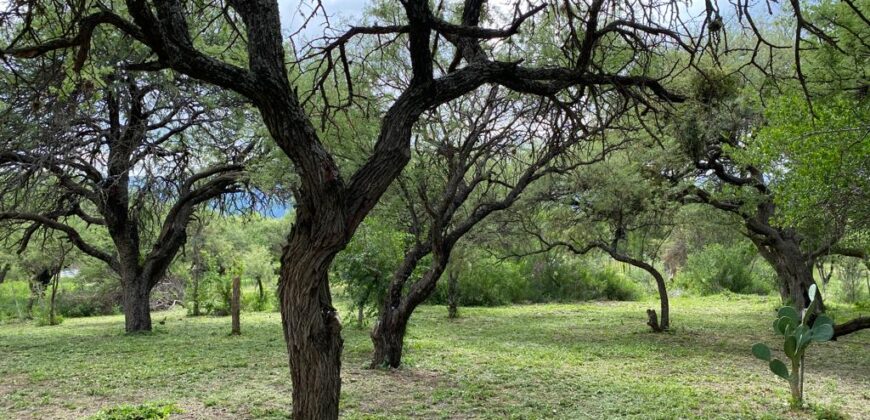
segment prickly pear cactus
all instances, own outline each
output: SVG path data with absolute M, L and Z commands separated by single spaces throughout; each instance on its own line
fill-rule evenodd
M 809 289 L 810 305 L 799 313 L 794 307 L 786 306 L 779 309 L 777 313 L 777 318 L 773 323 L 773 328 L 776 333 L 783 337 L 783 351 L 786 357 L 791 363 L 791 372 L 785 362 L 773 357 L 771 350 L 766 344 L 758 343 L 752 346 L 752 355 L 766 362 L 773 373 L 789 382 L 792 394 L 792 405 L 801 406 L 803 402 L 803 356 L 811 343 L 829 341 L 834 335 L 833 320 L 824 314 L 820 314 L 812 321 L 812 316 L 818 303 L 817 295 L 819 292 L 814 284 Z

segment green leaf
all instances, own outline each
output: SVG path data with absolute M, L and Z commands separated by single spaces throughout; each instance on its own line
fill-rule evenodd
M 794 358 L 797 350 L 797 340 L 795 336 L 787 336 L 784 342 L 784 350 L 786 355 L 790 358 Z
M 774 321 L 773 328 L 774 326 L 774 331 L 781 335 L 787 335 L 797 327 L 796 322 L 790 318 L 783 316 Z
M 812 302 L 816 299 L 817 287 L 815 284 L 812 284 L 809 288 L 808 292 L 810 301 Z
M 800 317 L 796 309 L 790 306 L 784 306 L 778 310 L 777 314 L 779 318 L 786 317 L 792 320 L 796 324 L 800 323 Z
M 819 326 L 822 325 L 829 325 L 833 326 L 834 322 L 831 318 L 824 314 L 820 314 L 816 319 L 813 324 L 814 328 Z
M 811 331 L 810 338 L 812 341 L 821 342 L 827 341 L 833 338 L 834 332 L 833 326 L 831 324 L 823 323 L 825 324 L 815 325 Z
M 752 346 L 752 354 L 757 358 L 766 361 L 770 362 L 771 358 L 771 352 L 768 346 L 762 343 L 757 343 Z
M 789 380 L 789 374 L 788 369 L 785 364 L 781 361 L 777 359 L 772 359 L 769 364 L 769 367 L 772 372 L 778 376 L 784 379 Z

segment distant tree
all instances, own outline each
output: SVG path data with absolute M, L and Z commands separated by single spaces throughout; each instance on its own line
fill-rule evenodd
M 63 92 L 64 80 L 44 91 L 33 93 L 26 84 L 8 94 L 10 109 L 4 120 L 18 129 L 17 135 L 0 138 L 0 219 L 6 228 L 20 227 L 24 232 L 18 239 L 21 250 L 28 247 L 34 234 L 45 229 L 54 231 L 85 254 L 103 261 L 120 277 L 124 292 L 123 305 L 127 332 L 149 331 L 151 327 L 149 300 L 151 290 L 162 278 L 187 237 L 186 227 L 196 207 L 230 193 L 242 191 L 245 165 L 257 151 L 254 137 L 237 124 L 245 124 L 227 108 L 234 104 L 183 78 L 146 77 L 124 72 L 113 72 L 96 81 L 84 81 L 67 93 Z M 107 230 L 112 242 L 109 247 L 88 240 L 81 231 L 92 226 Z M 42 104 L 40 113 L 33 113 L 33 103 Z
M 460 240 L 491 215 L 512 206 L 530 185 L 552 174 L 601 161 L 624 142 L 608 143 L 602 135 L 606 128 L 617 130 L 615 121 L 628 112 L 629 104 L 616 92 L 601 93 L 594 104 L 574 104 L 576 110 L 585 109 L 585 121 L 581 124 L 574 113 L 561 112 L 555 103 L 510 101 L 510 96 L 495 87 L 444 106 L 444 113 L 433 112 L 415 146 L 413 160 L 397 184 L 397 194 L 405 210 L 398 219 L 407 221 L 407 230 L 415 237 L 405 251 L 402 261 L 394 268 L 371 335 L 374 344 L 373 367 L 385 366 L 394 368 L 400 366 L 405 332 L 413 311 L 434 293 L 438 282 L 448 267 L 453 252 Z M 418 270 L 419 263 L 431 256 L 424 270 Z
M 648 309 L 648 324 L 655 333 L 670 329 L 669 301 L 665 277 L 656 266 L 661 254 L 661 249 L 673 228 L 673 215 L 677 207 L 667 199 L 669 192 L 667 187 L 650 182 L 643 177 L 643 154 L 633 160 L 631 154 L 621 153 L 614 156 L 605 164 L 581 168 L 554 183 L 544 200 L 535 197 L 524 207 L 515 212 L 518 221 L 524 231 L 539 242 L 540 248 L 513 254 L 520 256 L 563 249 L 577 255 L 584 255 L 593 251 L 602 251 L 615 260 L 642 269 L 654 279 L 660 301 L 660 314 Z

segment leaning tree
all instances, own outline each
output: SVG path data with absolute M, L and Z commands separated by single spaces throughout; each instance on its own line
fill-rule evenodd
M 5 127 L 0 142 L 0 223 L 22 251 L 37 241 L 32 240 L 39 231 L 52 230 L 87 255 L 105 262 L 120 279 L 123 290 L 123 306 L 126 332 L 151 331 L 150 295 L 187 239 L 186 227 L 197 207 L 224 195 L 242 190 L 245 165 L 257 150 L 242 115 L 230 109 L 239 103 L 185 77 L 166 74 L 142 75 L 122 68 L 92 73 L 72 83 L 50 72 L 66 58 L 62 55 L 43 58 L 44 66 L 6 62 L 4 83 L 10 88 L 0 95 L 7 108 L 1 117 Z M 101 243 L 83 231 L 94 228 L 105 229 L 112 244 Z M 103 57 L 119 58 L 115 53 L 98 49 Z M 93 64 L 107 64 L 105 60 Z
M 643 167 L 648 154 L 643 151 L 650 146 L 639 142 L 632 148 L 614 155 L 606 162 L 592 167 L 582 167 L 551 182 L 544 191 L 528 199 L 506 219 L 518 226 L 521 234 L 530 236 L 538 243 L 531 248 L 519 243 L 509 255 L 516 257 L 549 252 L 555 250 L 566 250 L 575 255 L 585 255 L 595 251 L 603 252 L 614 260 L 639 268 L 653 278 L 660 301 L 660 313 L 647 309 L 648 324 L 655 333 L 670 329 L 670 309 L 665 277 L 656 266 L 662 247 L 673 229 L 676 206 L 667 198 L 670 193 L 668 186 L 643 179 Z
M 277 0 L 258 0 L 203 3 L 172 0 L 128 0 L 121 2 L 12 2 L 3 17 L 23 28 L 3 50 L 3 55 L 34 59 L 59 50 L 77 50 L 78 63 L 86 58 L 91 45 L 103 41 L 99 35 L 112 32 L 136 41 L 149 55 L 132 67 L 153 71 L 168 69 L 243 95 L 257 108 L 273 140 L 292 162 L 299 181 L 295 197 L 297 217 L 283 252 L 279 289 L 283 326 L 293 381 L 294 418 L 337 418 L 340 383 L 341 327 L 332 301 L 327 275 L 335 255 L 345 247 L 362 221 L 409 161 L 413 127 L 423 113 L 488 84 L 497 84 L 523 94 L 558 98 L 565 104 L 595 96 L 603 86 L 645 104 L 682 100 L 665 86 L 664 78 L 690 65 L 706 38 L 707 24 L 720 21 L 712 10 L 693 23 L 680 17 L 685 13 L 677 2 L 610 2 L 599 0 L 524 7 L 519 2 L 499 20 L 499 13 L 483 14 L 484 0 L 466 0 L 462 6 L 433 8 L 427 0 L 401 0 L 401 18 L 386 25 L 359 26 L 314 46 L 323 63 L 314 84 L 343 83 L 350 99 L 359 101 L 352 88 L 355 70 L 365 65 L 369 51 L 355 48 L 358 37 L 376 37 L 385 43 L 405 45 L 401 54 L 411 65 L 406 86 L 390 91 L 391 102 L 383 108 L 380 130 L 368 158 L 350 173 L 343 173 L 299 98 L 296 87 L 290 82 Z M 654 66 L 652 57 L 681 50 L 690 54 L 672 66 Z M 537 36 L 535 44 L 511 41 L 522 28 Z M 225 30 L 223 46 L 201 35 Z M 445 48 L 454 50 L 449 62 L 432 50 Z

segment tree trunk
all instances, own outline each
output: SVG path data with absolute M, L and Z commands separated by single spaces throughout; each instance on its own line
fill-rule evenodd
M 409 318 L 409 313 L 406 313 L 398 308 L 393 308 L 387 312 L 382 313 L 372 331 L 371 336 L 374 345 L 373 358 L 371 364 L 371 368 L 380 368 L 384 367 L 393 368 L 400 368 L 403 349 L 403 341 Z
M 669 328 L 669 300 L 667 292 L 666 285 L 664 278 L 656 271 L 654 277 L 656 281 L 660 301 L 661 319 L 659 325 L 660 331 L 667 331 Z
M 283 253 L 279 289 L 282 323 L 287 346 L 292 383 L 293 418 L 299 420 L 323 420 L 337 419 L 341 384 L 340 372 L 343 343 L 341 336 L 341 326 L 331 300 L 328 279 L 328 268 L 341 246 L 335 245 L 318 247 L 298 232 L 306 228 L 304 220 L 297 219 L 291 238 Z M 317 238 L 329 238 L 318 234 Z
M 53 280 L 51 286 L 50 304 L 49 313 L 49 325 L 57 325 L 56 314 L 56 301 L 57 291 L 59 286 L 60 276 L 61 270 L 59 270 L 53 275 Z
M 192 297 L 193 303 L 192 316 L 200 316 L 201 312 L 200 311 L 200 298 L 199 294 L 200 276 L 195 273 L 193 277 L 193 286 Z
M 150 313 L 150 293 L 151 289 L 148 280 L 139 276 L 131 276 L 124 280 L 124 299 L 123 306 L 125 318 L 125 331 L 129 333 L 150 332 L 152 329 L 152 325 Z
M 235 276 L 232 280 L 232 293 L 231 306 L 232 328 L 231 335 L 241 335 L 240 326 L 240 276 Z
M 621 262 L 627 263 L 629 268 L 636 267 L 645 271 L 655 279 L 660 300 L 661 319 L 659 322 L 654 310 L 647 310 L 648 320 L 648 325 L 652 328 L 654 332 L 660 332 L 669 330 L 669 301 L 667 291 L 667 287 L 663 276 L 654 266 L 643 261 L 622 253 L 613 247 L 598 245 L 599 248 L 607 252 L 614 259 Z
M 3 265 L 0 269 L 0 285 L 4 282 L 6 277 L 8 273 L 11 269 L 11 264 L 8 263 Z
M 809 287 L 815 283 L 813 275 L 814 262 L 801 251 L 798 243 L 788 238 L 782 239 L 773 239 L 773 244 L 759 240 L 753 240 L 763 258 L 771 264 L 777 274 L 781 297 L 784 303 L 794 306 L 797 310 L 801 310 L 809 305 Z M 823 312 L 825 308 L 821 299 L 817 308 L 817 312 Z
M 258 288 L 258 301 L 259 309 L 262 310 L 265 308 L 266 299 L 265 296 L 265 292 L 261 276 L 257 275 L 255 278 Z
M 459 299 L 458 280 L 458 274 L 455 269 L 448 273 L 448 289 L 447 293 L 448 313 L 448 318 L 453 319 L 458 318 L 458 303 Z
M 403 348 L 403 341 L 409 319 L 416 307 L 425 301 L 435 290 L 438 281 L 446 268 L 451 249 L 447 248 L 435 251 L 431 267 L 415 282 L 408 289 L 407 293 L 403 295 L 402 290 L 411 273 L 401 268 L 397 271 L 398 275 L 393 281 L 376 324 L 371 333 L 374 348 L 372 361 L 370 367 L 375 368 L 383 367 L 398 368 L 401 364 Z

